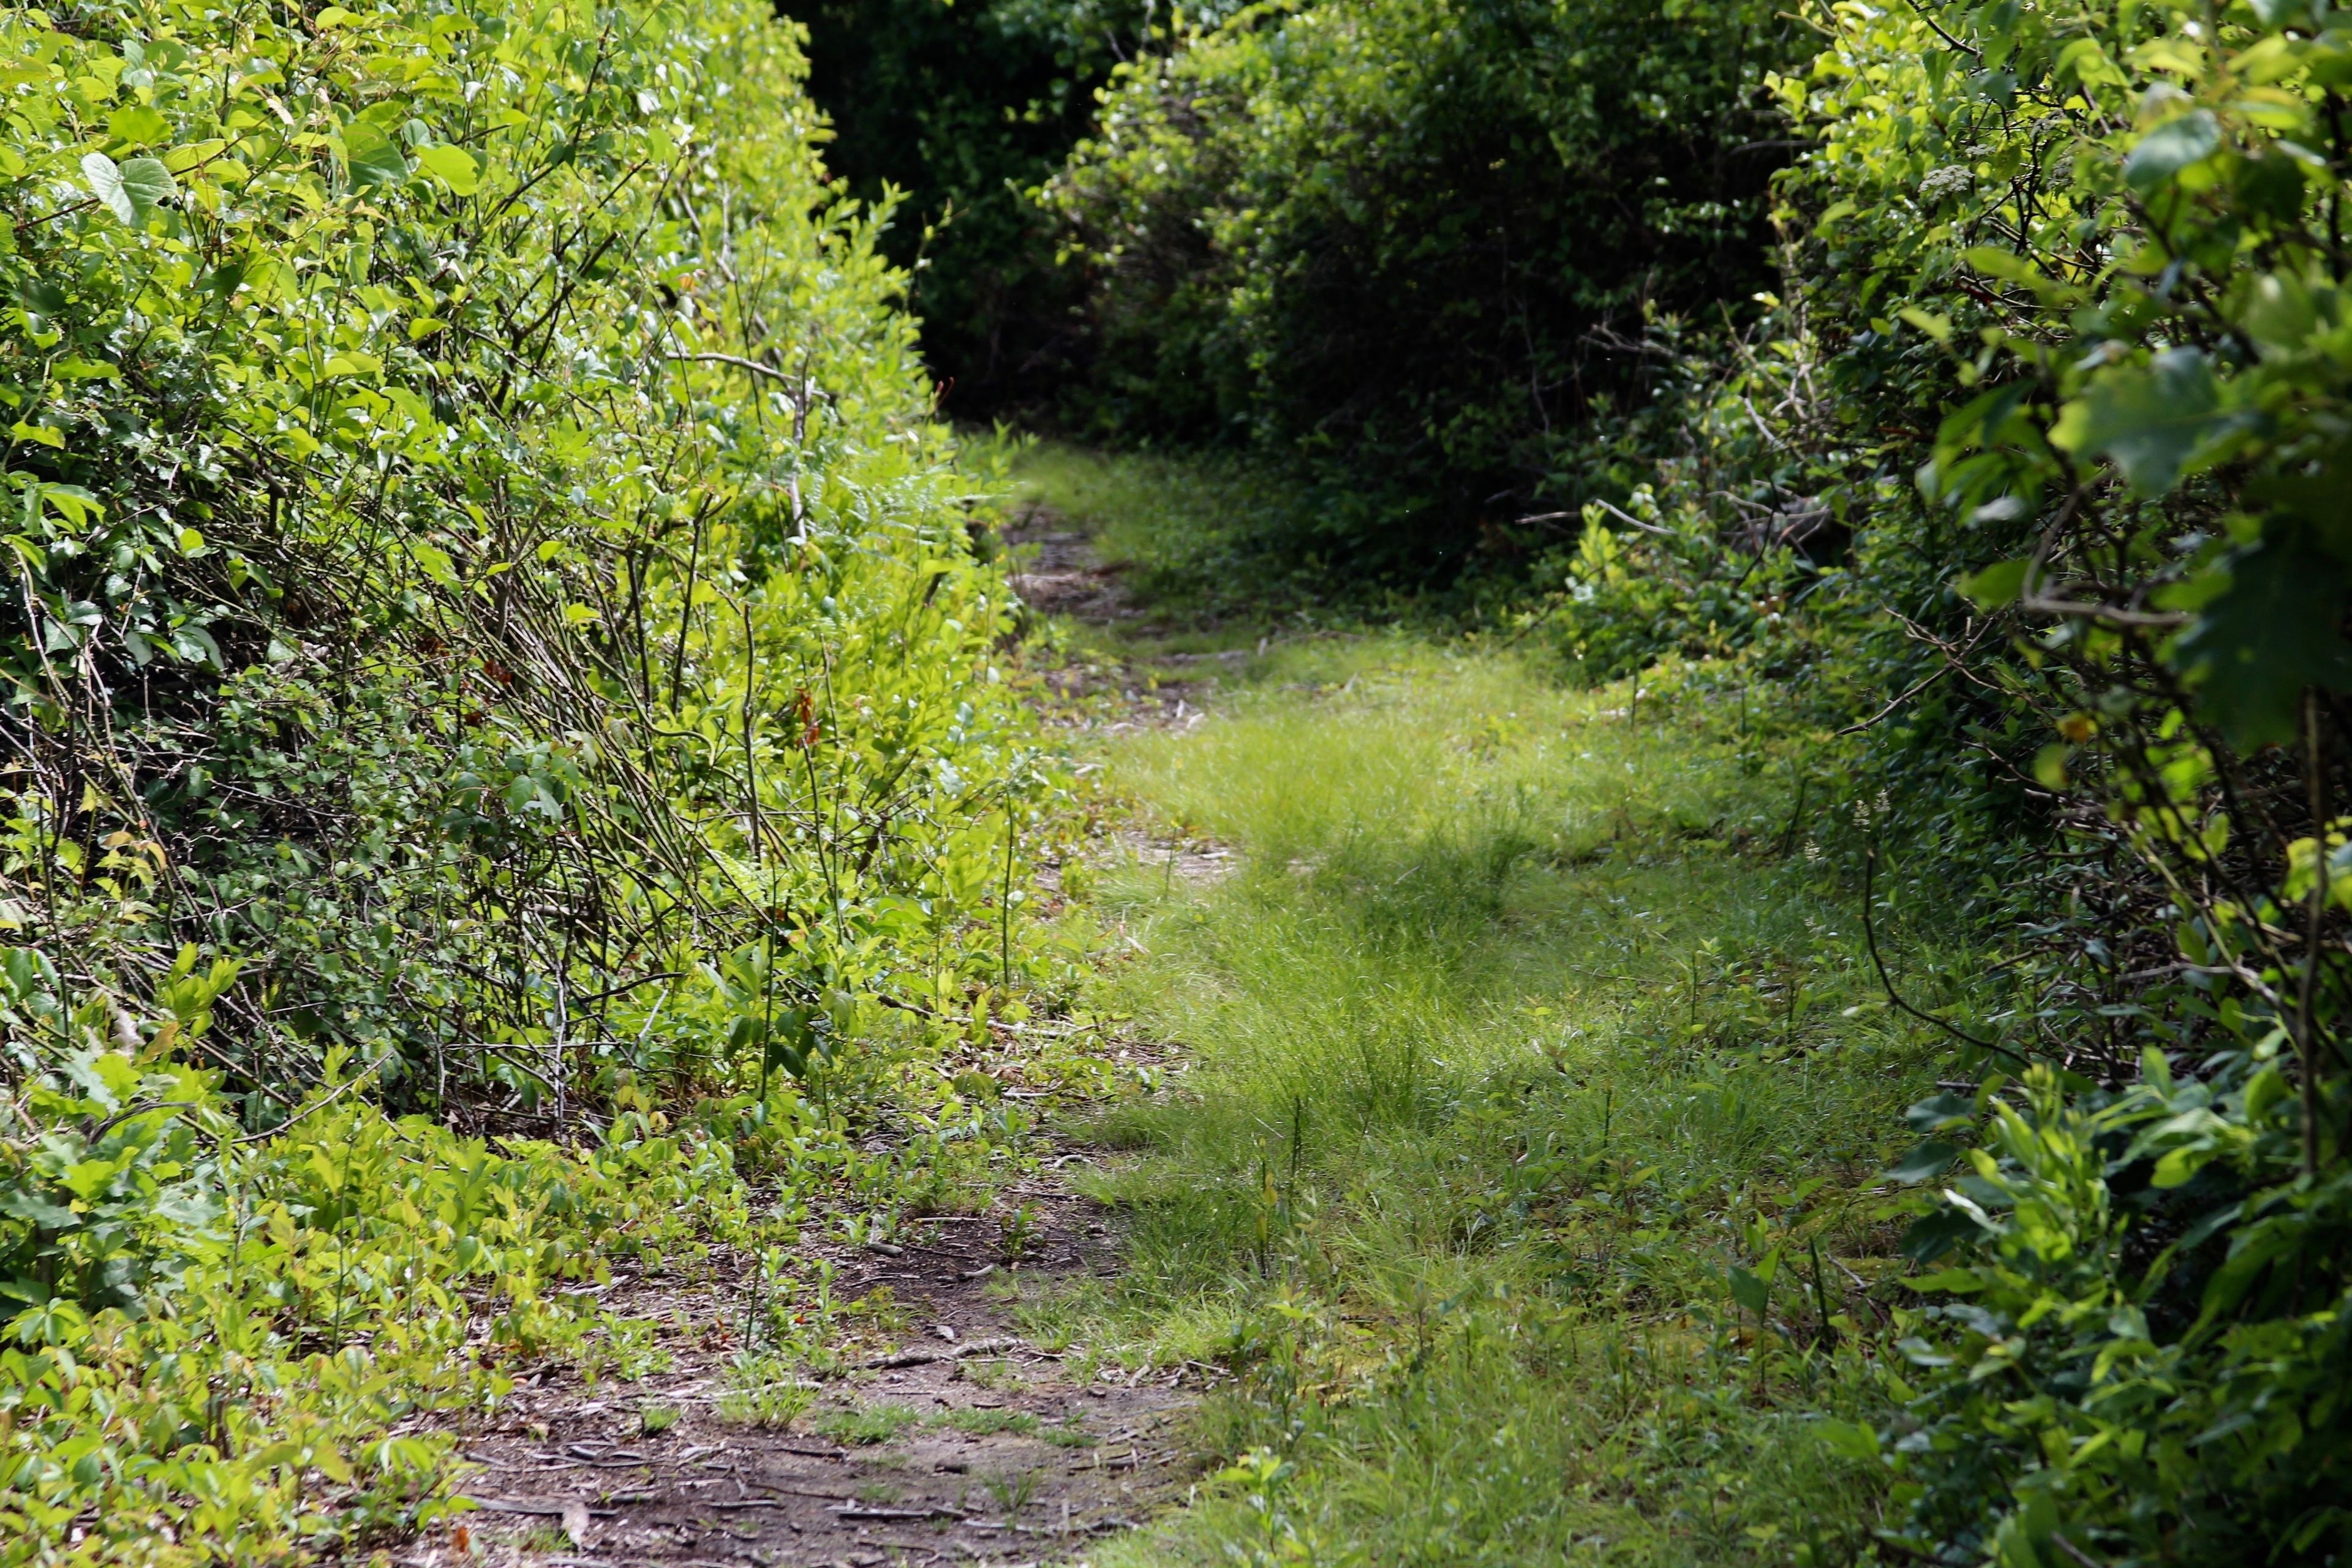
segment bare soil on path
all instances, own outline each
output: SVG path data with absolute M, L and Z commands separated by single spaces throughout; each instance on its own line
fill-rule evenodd
M 1024 1344 L 1005 1305 L 999 1225 L 981 1215 L 908 1223 L 898 1254 L 834 1249 L 835 1296 L 849 1300 L 885 1286 L 912 1321 L 903 1344 L 826 1387 L 814 1408 L 785 1431 L 761 1430 L 719 1414 L 732 1349 L 722 1325 L 740 1313 L 728 1263 L 749 1274 L 752 1259 L 722 1258 L 711 1281 L 691 1291 L 669 1291 L 659 1278 L 616 1282 L 606 1305 L 625 1316 L 664 1320 L 673 1370 L 633 1384 L 605 1379 L 592 1390 L 566 1367 L 524 1385 L 465 1449 L 479 1468 L 464 1489 L 481 1509 L 404 1558 L 417 1566 L 467 1562 L 577 1568 L 608 1564 L 840 1565 L 1064 1563 L 1082 1558 L 1089 1541 L 1135 1524 L 1192 1479 L 1170 1428 L 1190 1402 L 1185 1371 L 1077 1382 L 1057 1359 Z M 1097 1205 L 1064 1189 L 1023 1188 L 1039 1231 L 1022 1271 L 1052 1279 L 1114 1267 L 1113 1240 Z M 845 1443 L 813 1435 L 852 1410 L 901 1429 L 884 1441 Z M 648 1436 L 646 1411 L 675 1413 L 675 1424 Z
M 408 1568 L 620 1568 L 635 1563 L 674 1568 L 861 1568 L 956 1563 L 1039 1565 L 1082 1563 L 1091 1542 L 1135 1525 L 1183 1493 L 1195 1475 L 1174 1430 L 1213 1368 L 1114 1370 L 1083 1381 L 1059 1357 L 1025 1343 L 1013 1317 L 1013 1275 L 1031 1287 L 1117 1267 L 1109 1214 L 1049 1173 L 1085 1154 L 1062 1147 L 1043 1162 L 1045 1173 L 1000 1196 L 1000 1213 L 903 1221 L 898 1242 L 882 1248 L 798 1247 L 834 1265 L 834 1299 L 854 1300 L 885 1288 L 907 1324 L 898 1342 L 823 1385 L 811 1410 L 780 1430 L 722 1415 L 737 1346 L 728 1325 L 740 1322 L 758 1260 L 720 1248 L 693 1279 L 617 1274 L 602 1304 L 621 1318 L 654 1321 L 669 1369 L 635 1382 L 606 1377 L 591 1384 L 570 1364 L 526 1374 L 490 1426 L 467 1433 L 470 1511 L 400 1556 Z M 1157 655 L 1149 673 L 1128 661 L 1066 661 L 1044 672 L 1048 722 L 1068 728 L 1188 727 L 1202 717 L 1185 666 L 1246 655 Z M 1157 633 L 1081 531 L 1035 508 L 1007 531 L 1013 586 L 1034 613 Z M 1230 868 L 1223 847 L 1136 841 L 1121 847 L 1192 880 L 1212 880 Z M 1008 1263 L 1003 1222 L 1015 1206 L 1026 1206 L 1034 1237 Z M 853 1427 L 865 1442 L 822 1436 Z

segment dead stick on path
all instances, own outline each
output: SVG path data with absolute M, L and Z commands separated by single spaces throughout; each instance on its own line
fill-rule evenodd
M 974 1341 L 963 1345 L 938 1350 L 912 1350 L 870 1359 L 863 1364 L 869 1369 L 902 1368 L 983 1355 L 995 1355 L 1024 1347 L 1024 1342 L 1017 1338 L 1000 1338 Z

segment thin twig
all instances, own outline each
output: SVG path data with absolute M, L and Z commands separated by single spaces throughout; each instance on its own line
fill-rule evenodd
M 1903 1012 L 1938 1027 L 1966 1044 L 2007 1056 L 2022 1066 L 2031 1065 L 2027 1058 L 2005 1044 L 1976 1037 L 1945 1019 L 1914 1006 L 1895 992 L 1875 938 L 1872 910 L 1876 852 L 1874 841 L 1865 846 L 1864 883 L 1863 892 L 1862 915 L 1866 944 L 1880 983 L 1890 1002 Z

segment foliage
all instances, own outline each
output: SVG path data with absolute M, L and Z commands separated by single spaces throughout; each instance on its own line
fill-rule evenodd
M 1036 962 L 1013 914 L 1024 825 L 1046 788 L 994 663 L 1008 597 L 967 546 L 969 482 L 930 407 L 877 225 L 825 182 L 794 30 L 730 0 L 592 6 L 478 4 L 214 9 L 166 2 L 0 13 L 0 246 L 5 595 L 0 621 L 0 1287 L 16 1305 L 0 1378 L 0 1561 L 280 1561 L 425 1520 L 443 1508 L 450 1445 L 405 1433 L 497 1402 L 511 1357 L 575 1352 L 588 1373 L 633 1351 L 583 1347 L 593 1298 L 562 1293 L 628 1254 L 747 1239 L 736 1161 L 778 1177 L 777 1226 L 807 1217 L 794 1194 L 828 1183 L 855 1196 L 913 1183 L 854 1141 L 878 1100 L 901 1099 L 924 1182 L 950 1193 L 1022 1130 L 968 1110 L 915 1063 Z
M 1957 1561 L 2042 1562 L 2069 1545 L 2139 1561 L 2329 1561 L 2346 1527 L 2347 1435 L 2342 1286 L 2310 1262 L 2339 1253 L 2347 1240 L 2352 1174 L 2303 1179 L 2294 1099 L 2273 1035 L 2264 1047 L 2201 1064 L 2204 1079 L 2176 1079 L 2162 1053 L 2151 1050 L 2141 1083 L 2070 1100 L 2047 1067 L 2031 1069 L 2020 1104 L 1993 1096 L 1985 1147 L 1969 1152 L 1973 1170 L 1948 1190 L 1950 1207 L 1915 1228 L 1915 1254 L 1966 1238 L 1969 1259 L 1916 1282 L 1959 1299 L 1927 1309 L 1902 1349 L 1928 1376 L 1911 1402 L 1893 1460 L 1913 1505 L 1908 1541 Z M 1915 1123 L 1965 1121 L 1966 1100 L 1916 1109 Z M 1877 1437 L 1863 1428 L 1847 1440 L 1874 1452 Z M 1987 1494 L 2005 1500 L 1988 1519 Z
M 1916 1107 L 1914 1121 L 1947 1130 L 1897 1172 L 1925 1180 L 1951 1160 L 1951 1129 L 1979 1128 L 1973 1171 L 1928 1203 L 1909 1245 L 1926 1261 L 1904 1419 L 1852 1444 L 1899 1475 L 1908 1548 L 1954 1563 L 2338 1561 L 2352 1540 L 2342 1508 L 2345 1118 L 2344 1012 L 2352 978 L 2341 851 L 2352 559 L 2332 501 L 2343 379 L 2336 342 L 2340 29 L 2297 6 L 2098 7 L 2064 13 L 1961 5 L 1824 16 L 1834 39 L 1807 74 L 1778 84 L 1792 121 L 1819 142 L 1785 174 L 1781 298 L 1717 370 L 1684 450 L 1661 443 L 1663 504 L 1714 521 L 1716 583 L 1742 574 L 1760 483 L 1833 523 L 1795 639 L 1821 718 L 1860 734 L 1844 790 L 1862 821 L 1839 851 L 1860 869 L 1896 857 L 1971 868 L 2000 891 L 1970 911 L 2014 922 L 2013 1000 L 1959 1049 L 1977 1092 Z
M 614 1261 L 693 1255 L 703 1235 L 741 1230 L 749 1215 L 724 1143 L 668 1131 L 649 1110 L 625 1110 L 600 1142 L 576 1150 L 523 1141 L 495 1150 L 417 1117 L 394 1121 L 340 1089 L 323 1091 L 286 1132 L 244 1137 L 207 1079 L 156 1053 L 86 1051 L 30 1084 L 0 1147 L 9 1169 L 0 1237 L 17 1272 L 5 1288 L 17 1300 L 0 1364 L 0 1563 L 264 1563 L 447 1514 L 451 1438 L 409 1430 L 420 1415 L 484 1408 L 511 1387 L 504 1363 L 574 1351 L 601 1321 L 593 1296 L 569 1288 L 608 1280 Z
M 907 212 L 879 237 L 887 255 L 912 271 L 909 305 L 920 317 L 925 357 L 940 384 L 942 408 L 968 419 L 1046 403 L 1083 354 L 1076 279 L 1055 265 L 1054 235 L 1029 194 L 1048 180 L 1093 121 L 1097 94 L 1119 60 L 1166 38 L 1150 1 L 1113 0 L 825 0 L 781 8 L 809 28 L 810 96 L 832 123 L 827 168 L 869 204 L 903 192 Z
M 401 1054 L 385 1077 L 412 1099 L 437 1092 L 449 1046 L 613 1040 L 617 1007 L 646 1013 L 646 978 L 752 943 L 779 955 L 771 1004 L 813 1006 L 846 1029 L 851 1001 L 926 949 L 916 992 L 958 963 L 957 924 L 998 881 L 1010 736 L 987 681 L 1002 590 L 960 553 L 951 484 L 867 225 L 821 196 L 789 34 L 747 13 L 655 9 L 633 16 L 322 11 L 320 19 L 95 12 L 71 35 L 26 12 L 6 22 L 23 78 L 57 87 L 13 99 L 10 256 L 25 306 L 8 325 L 18 637 L 11 638 L 11 923 L 120 996 L 137 996 L 188 938 L 244 963 L 244 979 L 215 1002 L 238 1090 L 306 1072 L 331 1042 Z M 177 194 L 126 213 L 109 173 L 136 167 Z
M 1339 0 L 1328 5 L 1256 6 L 1120 69 L 1097 132 L 1079 146 L 1049 193 L 1092 273 L 1097 361 L 1084 394 L 1093 427 L 1122 437 L 1238 443 L 1310 458 L 1322 484 L 1320 531 L 1360 567 L 1419 566 L 1492 543 L 1544 485 L 1546 433 L 1649 395 L 1637 335 L 1647 311 L 1706 313 L 1756 289 L 1765 185 L 1783 142 L 1760 84 L 1769 69 L 1801 58 L 1797 29 L 1766 7 L 1570 0 L 1465 6 L 1447 0 Z

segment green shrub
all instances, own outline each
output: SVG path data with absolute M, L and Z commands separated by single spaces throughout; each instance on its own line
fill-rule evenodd
M 0 267 L 19 306 L 0 325 L 0 386 L 10 406 L 8 557 L 19 585 L 0 608 L 11 756 L 0 786 L 0 916 L 27 943 L 124 1000 L 143 997 L 186 940 L 244 963 L 205 1050 L 258 1124 L 332 1046 L 396 1055 L 383 1075 L 394 1103 L 432 1104 L 457 1079 L 540 1103 L 556 1086 L 486 1064 L 480 1042 L 553 1052 L 579 1081 L 649 1067 L 719 1078 L 772 1059 L 772 1018 L 797 1006 L 836 1033 L 879 1027 L 866 995 L 886 984 L 925 993 L 1002 955 L 971 916 L 998 889 L 1018 733 L 987 666 L 1006 605 L 1000 580 L 964 552 L 957 485 L 868 217 L 827 198 L 792 32 L 741 6 L 690 5 L 519 16 L 493 7 L 232 14 L 179 7 L 9 13 L 0 40 L 16 82 L 0 179 Z M 698 959 L 747 947 L 777 957 L 749 1035 Z M 13 1036 L 20 1072 L 71 1041 Z
M 1765 7 L 1621 0 L 1523 0 L 1486 6 L 1437 0 L 1339 0 L 1313 6 L 1261 5 L 1121 68 L 1096 135 L 1080 146 L 1049 193 L 1094 275 L 1095 363 L 1083 395 L 1094 428 L 1122 437 L 1246 443 L 1308 458 L 1324 479 L 1323 528 L 1358 566 L 1416 568 L 1495 542 L 1543 487 L 1547 432 L 1648 395 L 1638 339 L 1647 311 L 1716 311 L 1759 287 L 1766 183 L 1786 142 L 1759 89 L 1766 71 L 1801 58 L 1797 28 Z
M 1052 227 L 1028 194 L 1047 181 L 1091 124 L 1099 89 L 1119 59 L 1153 44 L 1153 5 L 1127 0 L 821 0 L 782 8 L 809 28 L 810 94 L 834 127 L 825 163 L 860 198 L 878 204 L 893 190 L 904 194 L 907 205 L 879 238 L 886 254 L 910 272 L 909 306 L 920 320 L 925 357 L 940 384 L 941 408 L 965 420 L 1047 405 L 1083 355 L 1079 279 L 1056 265 Z
M 752 1242 L 733 1141 L 779 1179 L 778 1226 L 819 1180 L 865 1191 L 890 1179 L 846 1131 L 945 1008 L 1024 963 L 1003 902 L 1034 774 L 991 652 L 1009 621 L 1001 575 L 971 559 L 955 471 L 867 213 L 835 198 L 816 159 L 794 32 L 734 0 L 587 6 L 425 3 L 215 10 L 172 1 L 0 12 L 0 391 L 7 591 L 0 605 L 0 1562 L 284 1563 L 445 1513 L 455 1444 L 423 1433 L 505 1397 L 512 1362 L 561 1354 L 611 1366 L 588 1284 L 618 1260 Z M 934 1146 L 973 1132 L 940 1116 Z
M 1972 1169 L 1929 1201 L 1910 1244 L 1923 1262 L 1902 1421 L 1840 1438 L 1900 1472 L 1907 1548 L 1951 1563 L 2340 1562 L 2352 1542 L 2346 1496 L 2346 1005 L 2352 1000 L 2344 805 L 2352 773 L 2342 695 L 2352 689 L 2352 553 L 2336 505 L 2344 379 L 2335 215 L 2348 174 L 2333 127 L 2346 37 L 2326 14 L 2289 5 L 2074 10 L 1958 5 L 1841 16 L 1836 42 L 1780 91 L 1793 124 L 1819 142 L 1783 179 L 1792 220 L 1782 301 L 1718 372 L 1694 439 L 1659 462 L 1662 514 L 1713 517 L 1717 581 L 1741 569 L 1739 513 L 1769 484 L 1843 524 L 1806 605 L 1807 692 L 1822 721 L 1862 737 L 1841 791 L 1859 826 L 1832 849 L 1874 870 L 1883 854 L 1991 889 L 1969 901 L 2015 921 L 2012 1006 L 1958 1033 L 1978 1093 L 1920 1106 L 1921 1124 L 1983 1127 Z M 1657 593 L 1630 595 L 1608 635 L 1656 640 Z M 1955 1152 L 1941 1141 L 1899 1169 L 1934 1175 Z M 1705 600 L 1670 595 L 1692 623 Z

